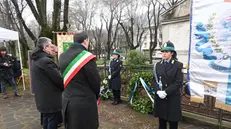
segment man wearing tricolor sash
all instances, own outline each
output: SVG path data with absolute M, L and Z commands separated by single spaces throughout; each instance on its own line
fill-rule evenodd
M 64 122 L 66 129 L 97 129 L 99 126 L 98 117 L 97 100 L 99 96 L 100 88 L 100 77 L 98 73 L 96 63 L 95 61 L 96 57 L 91 53 L 87 51 L 88 45 L 89 45 L 88 36 L 85 32 L 82 32 L 74 35 L 74 43 L 69 47 L 67 51 L 61 54 L 59 59 L 60 69 L 62 74 L 64 86 L 63 98 L 63 102 Z

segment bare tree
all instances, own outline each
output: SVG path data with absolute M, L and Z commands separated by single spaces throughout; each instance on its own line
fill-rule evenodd
M 157 1 L 163 6 L 164 6 L 164 9 L 168 9 L 166 8 L 171 7 L 177 4 L 179 2 L 184 0 L 164 0 L 166 1 L 162 2 L 164 4 L 161 4 L 161 2 Z
M 106 7 L 108 12 L 108 14 L 104 13 L 103 16 L 104 21 L 106 26 L 107 34 L 107 40 L 106 47 L 107 55 L 107 59 L 110 59 L 110 55 L 112 47 L 116 40 L 117 34 L 119 27 L 119 23 L 121 19 L 122 13 L 122 11 L 123 7 L 121 6 L 123 2 L 122 0 L 102 0 L 104 7 Z
M 80 1 L 75 1 L 71 4 L 70 9 L 70 21 L 73 25 L 71 28 L 74 30 L 82 30 L 88 32 L 89 36 L 89 50 L 91 51 L 96 48 L 95 43 L 93 30 L 95 29 L 94 21 L 97 19 L 94 19 L 97 11 L 98 5 L 98 0 L 78 0 Z
M 97 0 L 78 0 L 80 1 L 76 1 L 72 3 L 70 12 L 71 14 L 71 18 L 75 23 L 77 27 L 78 25 L 78 29 L 86 31 L 88 31 L 92 29 L 92 25 L 93 19 L 96 13 L 98 3 Z
M 14 24 L 12 19 L 12 15 L 10 10 L 11 8 L 8 2 L 8 1 L 5 0 L 1 2 L 0 5 L 0 12 L 2 15 L 2 20 L 4 23 L 4 27 L 9 29 L 17 31 L 16 30 L 16 26 Z M 8 44 L 10 48 L 11 51 L 12 49 L 11 54 L 15 56 L 16 54 L 16 50 L 15 48 L 16 46 L 14 42 L 8 42 Z
M 94 45 L 95 50 L 95 54 L 96 54 L 98 59 L 99 59 L 102 57 L 100 56 L 102 51 L 102 47 L 103 41 L 102 42 L 103 36 L 103 21 L 101 17 L 100 22 L 101 23 L 100 27 L 97 27 L 97 25 L 93 31 L 92 29 L 94 39 L 95 41 L 95 47 Z
M 151 64 L 152 62 L 152 58 L 153 52 L 156 47 L 158 43 L 158 38 L 160 22 L 160 14 L 163 9 L 164 9 L 163 6 L 161 6 L 157 0 L 152 0 L 151 3 L 151 4 L 153 7 L 152 11 L 153 19 L 153 24 L 150 23 L 151 20 L 149 20 L 149 24 L 150 38 L 150 44 L 149 49 L 150 55 L 150 59 L 149 63 Z M 150 17 L 148 16 L 149 18 L 147 19 L 150 19 Z
M 5 25 L 6 28 L 14 30 L 19 32 L 19 40 L 22 46 L 22 51 L 23 59 L 23 65 L 24 67 L 28 67 L 28 62 L 27 64 L 28 58 L 27 53 L 29 49 L 28 43 L 26 37 L 23 26 L 23 24 L 19 19 L 18 21 L 18 16 L 14 10 L 13 6 L 8 0 L 4 0 L 1 4 L 0 2 L 0 12 L 1 12 L 3 17 L 6 16 L 3 19 L 6 24 Z M 23 0 L 19 2 L 20 7 L 18 6 L 19 13 L 23 14 L 22 13 L 23 11 L 26 7 L 27 5 Z M 9 43 L 11 47 L 15 50 L 15 43 Z
M 148 28 L 150 36 L 149 35 L 150 39 L 149 54 L 150 59 L 149 63 L 151 64 L 152 62 L 152 58 L 153 52 L 158 44 L 160 43 L 159 38 L 160 29 L 159 31 L 161 17 L 160 15 L 161 13 L 162 12 L 171 7 L 176 5 L 177 3 L 181 1 L 182 0 L 167 0 L 159 2 L 161 1 L 159 0 L 144 0 L 145 3 L 148 10 L 147 13 L 148 24 Z
M 62 6 L 61 0 L 53 0 L 53 6 L 52 21 L 52 25 L 49 25 L 47 20 L 47 0 L 35 0 L 35 2 L 34 2 L 31 0 L 26 0 L 27 3 L 33 15 L 41 28 L 40 36 L 44 36 L 52 38 L 52 31 L 65 31 L 67 30 L 68 16 L 69 4 L 69 0 L 65 0 L 64 2 L 63 15 L 64 19 L 63 22 L 63 27 L 62 30 L 60 26 L 61 18 L 61 4 Z M 22 18 L 22 14 L 19 9 L 19 5 L 18 0 L 11 0 L 15 8 L 15 10 L 17 13 L 19 19 L 22 23 L 24 28 L 33 41 L 37 41 L 35 40 L 37 39 L 25 23 L 24 19 Z
M 140 13 L 140 4 L 141 4 L 139 0 L 129 0 L 125 2 L 126 8 L 126 13 L 123 21 L 120 21 L 119 23 L 123 30 L 126 38 L 126 40 L 130 49 L 132 50 L 138 48 L 142 43 L 143 38 L 142 38 L 145 32 L 144 26 L 145 27 L 146 27 L 145 20 L 142 13 Z

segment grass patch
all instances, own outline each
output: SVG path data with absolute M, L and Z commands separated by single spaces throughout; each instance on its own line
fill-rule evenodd
M 96 64 L 99 65 L 104 65 L 104 59 L 100 59 L 96 61 Z M 110 61 L 111 60 L 107 60 L 106 63 L 108 65 Z

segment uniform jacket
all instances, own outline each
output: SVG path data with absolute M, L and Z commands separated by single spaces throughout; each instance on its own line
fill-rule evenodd
M 63 95 L 63 102 L 64 118 L 65 124 L 67 127 L 67 129 L 97 129 L 99 125 L 98 121 L 98 117 L 97 100 L 99 96 L 100 88 L 100 77 L 97 70 L 96 62 L 93 60 L 91 60 L 84 66 L 81 69 L 69 83 L 65 89 Z M 71 45 L 67 51 L 60 55 L 59 61 L 61 73 L 63 73 L 70 62 L 84 50 L 87 50 L 82 45 L 78 43 L 75 43 Z
M 163 61 L 159 62 L 156 64 L 156 68 L 157 78 L 159 82 L 160 80 L 160 76 L 163 85 L 162 90 L 164 90 L 167 94 L 166 98 L 164 99 L 160 99 L 158 95 L 156 93 L 155 98 L 154 110 L 156 116 L 169 121 L 177 121 L 181 120 L 181 95 L 180 88 L 182 87 L 183 81 L 183 75 L 182 71 L 183 65 L 181 62 L 173 60 L 170 60 L 169 63 L 164 64 L 166 63 Z M 156 82 L 155 77 L 153 79 L 153 84 L 155 92 L 156 92 L 159 90 L 161 90 Z
M 63 83 L 62 78 L 57 65 L 53 61 L 51 56 L 46 53 L 42 51 L 36 51 L 31 54 L 32 63 L 32 73 L 31 77 L 32 81 L 32 86 L 34 90 L 37 109 L 42 113 L 54 113 L 60 111 L 61 111 L 62 107 L 61 101 L 63 88 Z
M 120 90 L 121 88 L 121 77 L 120 73 L 122 66 L 122 61 L 119 59 L 112 59 L 110 63 L 109 70 L 109 75 L 111 75 L 111 77 L 109 87 L 114 90 Z

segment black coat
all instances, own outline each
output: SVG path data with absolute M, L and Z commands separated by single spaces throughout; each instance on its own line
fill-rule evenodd
M 62 78 L 57 65 L 53 61 L 51 56 L 46 53 L 42 51 L 36 51 L 31 54 L 32 63 L 31 69 L 32 71 L 31 77 L 32 81 L 32 86 L 34 90 L 37 109 L 42 113 L 54 113 L 62 110 L 61 97 L 62 99 L 63 83 Z
M 3 58 L 0 54 L 0 78 L 3 79 L 8 79 L 14 77 L 14 75 L 13 66 L 16 60 L 11 56 L 7 55 L 4 57 Z M 9 67 L 7 67 L 2 64 L 7 63 L 8 63 Z
M 162 89 L 166 92 L 167 95 L 165 99 L 160 99 L 158 95 L 156 93 L 155 98 L 155 105 L 154 103 L 155 116 L 170 121 L 180 121 L 181 119 L 182 114 L 181 107 L 181 97 L 180 88 L 182 87 L 183 79 L 183 75 L 182 71 L 183 65 L 182 63 L 174 60 L 170 60 L 170 62 L 166 64 L 165 65 L 163 61 L 157 63 L 156 66 L 156 71 L 158 80 L 159 82 L 160 76 L 163 85 Z M 154 78 L 154 84 L 153 82 L 155 92 L 156 92 L 160 89 L 155 80 L 155 76 Z
M 13 67 L 14 77 L 16 78 L 20 77 L 22 73 L 21 68 L 20 61 L 17 61 L 15 58 L 16 61 L 14 63 L 12 69 Z
M 112 59 L 110 63 L 109 70 L 109 75 L 111 75 L 111 79 L 109 81 L 110 84 L 109 85 L 110 89 L 115 90 L 120 90 L 121 88 L 121 77 L 120 73 L 122 66 L 122 61 L 118 59 L 114 60 L 116 59 Z
M 97 70 L 96 62 L 94 60 L 90 60 L 86 65 L 84 65 L 81 69 L 73 78 L 69 83 L 65 89 L 63 93 L 63 102 L 64 118 L 65 124 L 67 127 L 67 129 L 97 129 L 99 126 L 98 117 L 98 113 L 97 100 L 99 96 L 100 88 L 100 78 L 99 74 Z M 61 73 L 64 73 L 65 70 L 71 61 L 77 56 L 84 50 L 86 50 L 82 45 L 78 43 L 75 43 L 70 46 L 68 50 L 60 55 L 59 61 Z

